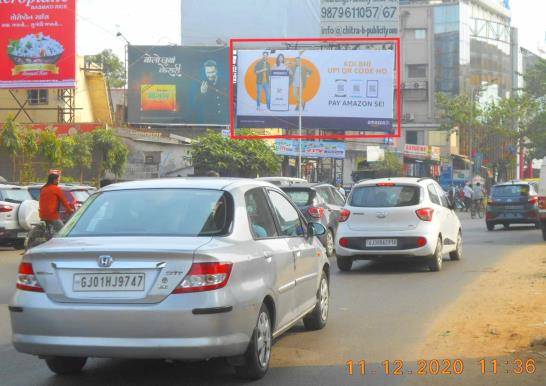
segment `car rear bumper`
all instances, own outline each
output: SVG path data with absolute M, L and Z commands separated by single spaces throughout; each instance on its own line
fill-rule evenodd
M 504 212 L 486 211 L 486 221 L 491 224 L 513 223 L 526 224 L 533 224 L 540 220 L 540 216 L 538 211 L 511 212 Z
M 8 229 L 1 227 L 0 228 L 0 244 L 3 244 L 17 241 L 18 240 L 24 240 L 28 234 L 28 232 L 22 229 Z
M 53 302 L 44 293 L 29 293 L 22 291 L 17 291 L 10 309 L 14 347 L 20 352 L 42 356 L 60 356 L 120 358 L 199 359 L 240 355 L 246 351 L 254 326 L 257 313 L 256 305 L 238 306 L 234 307 L 226 305 L 196 306 L 204 293 L 172 295 L 159 304 L 79 304 Z M 184 296 L 190 300 L 184 305 Z
M 342 257 L 352 257 L 364 259 L 373 257 L 388 256 L 426 257 L 432 255 L 435 251 L 437 239 L 424 236 L 416 236 L 394 237 L 386 235 L 383 237 L 375 235 L 373 236 L 349 236 L 348 238 L 354 242 L 357 242 L 363 247 L 359 248 L 343 247 L 339 244 L 339 238 L 336 239 L 336 255 Z M 386 248 L 364 247 L 366 239 L 375 239 L 379 238 L 392 239 L 397 238 L 399 247 L 395 248 Z M 428 241 L 423 247 L 409 246 L 413 243 L 407 241 L 410 239 L 416 239 L 419 237 L 423 237 Z M 406 243 L 401 243 L 401 240 L 406 241 Z

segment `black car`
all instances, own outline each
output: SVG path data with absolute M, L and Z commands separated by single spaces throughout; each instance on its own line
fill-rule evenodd
M 326 227 L 327 231 L 325 235 L 320 237 L 320 239 L 326 249 L 328 256 L 332 256 L 335 250 L 334 246 L 335 234 L 337 228 L 339 212 L 345 204 L 345 198 L 337 191 L 335 187 L 329 184 L 296 184 L 298 185 L 279 186 L 292 200 L 297 205 L 308 221 L 315 222 L 319 222 Z
M 507 230 L 511 224 L 531 224 L 540 229 L 541 226 L 539 218 L 538 194 L 534 185 L 527 182 L 519 181 L 513 181 L 511 182 L 499 184 L 492 187 L 491 192 L 486 211 L 486 224 L 488 230 L 493 230 L 496 224 L 502 224 Z

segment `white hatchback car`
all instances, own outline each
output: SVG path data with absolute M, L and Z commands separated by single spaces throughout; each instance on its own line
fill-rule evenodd
M 340 215 L 338 230 L 336 236 L 336 247 L 337 263 L 340 270 L 349 271 L 354 260 L 373 260 L 393 256 L 421 258 L 426 260 L 432 271 L 440 271 L 444 254 L 449 253 L 451 260 L 459 260 L 462 256 L 462 229 L 461 224 L 446 194 L 437 182 L 429 178 L 390 178 L 364 181 L 355 185 Z

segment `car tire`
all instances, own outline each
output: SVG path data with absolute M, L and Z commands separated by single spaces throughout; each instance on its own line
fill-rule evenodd
M 505 230 L 509 230 L 510 228 L 510 224 L 506 223 L 507 224 L 503 224 L 503 226 Z
M 351 270 L 353 262 L 353 258 L 347 257 L 339 257 L 339 255 L 336 259 L 337 265 L 340 271 L 347 272 Z
M 25 242 L 24 238 L 23 240 L 18 239 L 14 244 L 13 247 L 16 250 L 21 250 L 25 249 Z
M 329 284 L 327 276 L 323 271 L 317 292 L 317 302 L 313 311 L 303 318 L 303 322 L 306 329 L 310 331 L 320 330 L 326 326 L 328 317 L 329 305 Z
M 326 253 L 328 257 L 332 257 L 335 253 L 335 237 L 333 231 L 330 229 L 328 229 L 326 235 L 325 239 L 325 243 Z
M 542 227 L 542 236 L 544 241 L 546 241 L 546 224 L 543 224 Z
M 434 254 L 429 257 L 429 261 L 428 265 L 431 271 L 433 272 L 437 272 L 441 270 L 442 269 L 443 261 L 443 252 L 442 254 L 443 247 L 443 243 L 441 237 L 438 238 L 438 239 L 436 248 Z
M 542 226 L 541 222 L 537 222 L 536 224 L 535 222 L 535 229 L 540 229 L 538 230 L 542 229 Z
M 64 375 L 75 374 L 81 372 L 86 363 L 87 358 L 71 357 L 53 357 L 45 359 L 47 365 L 51 371 L 59 375 Z
M 463 248 L 462 250 L 463 245 L 462 234 L 460 230 L 457 237 L 457 240 L 456 249 L 449 254 L 450 258 L 450 260 L 456 261 L 461 259 L 463 254 Z
M 252 380 L 257 380 L 264 377 L 268 370 L 271 355 L 272 337 L 272 329 L 269 311 L 266 305 L 262 303 L 258 316 L 257 322 L 252 335 L 249 345 L 245 354 L 245 365 L 235 367 L 236 375 L 240 378 Z
M 488 231 L 493 231 L 495 227 L 495 224 L 488 222 L 486 222 L 486 226 Z

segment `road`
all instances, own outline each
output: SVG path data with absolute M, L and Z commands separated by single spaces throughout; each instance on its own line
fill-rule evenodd
M 444 261 L 442 272 L 433 273 L 419 263 L 381 263 L 357 262 L 350 273 L 341 273 L 334 267 L 331 279 L 331 311 L 327 328 L 317 332 L 305 332 L 300 324 L 277 340 L 273 349 L 272 367 L 264 380 L 255 383 L 262 385 L 339 385 L 343 384 L 376 385 L 446 385 L 450 384 L 481 385 L 544 385 L 546 363 L 541 360 L 537 374 L 515 377 L 501 372 L 497 375 L 481 376 L 477 358 L 463 358 L 466 372 L 461 376 L 415 376 L 419 349 L 434 318 L 454 301 L 469 284 L 485 272 L 489 271 L 508 254 L 517 253 L 522 245 L 543 245 L 539 231 L 527 228 L 486 232 L 483 220 L 470 220 L 463 215 L 465 257 L 459 262 Z M 6 305 L 13 290 L 20 254 L 11 250 L 0 250 L 0 367 L 0 384 L 5 385 L 211 385 L 246 384 L 237 380 L 229 367 L 221 360 L 197 363 L 169 363 L 161 361 L 145 361 L 91 359 L 82 375 L 63 378 L 52 375 L 42 361 L 36 358 L 18 353 L 11 347 L 9 317 Z M 384 375 L 382 361 L 404 360 L 405 376 Z M 349 376 L 345 364 L 349 360 L 355 360 L 355 374 Z M 360 375 L 358 365 L 359 360 L 366 360 L 366 376 Z M 499 353 L 498 361 L 511 360 L 505 353 Z

